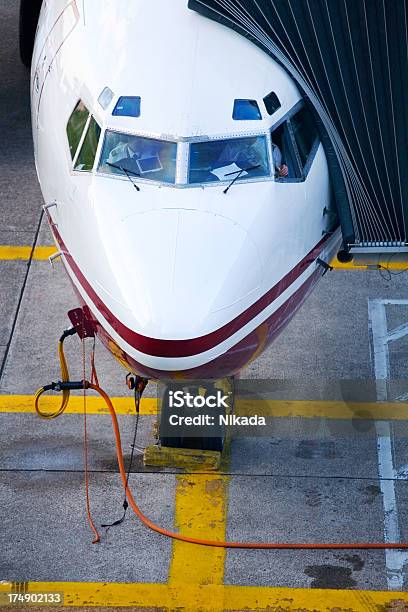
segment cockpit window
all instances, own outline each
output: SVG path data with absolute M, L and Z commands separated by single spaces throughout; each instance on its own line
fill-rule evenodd
M 275 177 L 281 181 L 297 178 L 301 178 L 301 174 L 293 140 L 288 122 L 285 121 L 273 130 L 271 135 L 272 143 L 272 152 Z
M 314 143 L 318 138 L 318 134 L 316 124 L 310 111 L 305 106 L 291 118 L 291 123 L 303 168 L 305 166 Z
M 238 180 L 256 177 L 270 176 L 270 169 L 267 150 L 267 141 L 265 136 L 250 137 L 199 142 L 191 144 L 189 171 L 189 183 L 204 183 L 225 180 L 231 180 L 242 171 Z
M 107 130 L 100 161 L 98 171 L 113 174 L 122 174 L 122 168 L 138 175 L 145 179 L 174 184 L 176 172 L 177 142 L 164 141 Z
M 79 101 L 68 121 L 66 131 L 72 160 L 74 159 L 83 133 L 87 120 L 89 116 L 89 112 L 82 101 Z
M 75 164 L 75 170 L 80 171 L 91 171 L 93 167 L 101 131 L 101 129 L 94 118 L 92 117 L 84 140 L 79 154 Z
M 112 114 L 115 116 L 139 117 L 141 113 L 141 98 L 138 96 L 123 96 L 119 98 L 119 99 L 114 109 Z
M 102 91 L 99 97 L 98 96 L 98 101 L 101 106 L 104 110 L 106 110 L 110 104 L 114 96 L 114 92 L 108 87 L 106 86 Z
M 267 96 L 265 96 L 263 100 L 267 111 L 269 115 L 273 114 L 281 107 L 281 103 L 278 97 L 275 92 L 271 91 Z
M 261 120 L 262 118 L 259 106 L 256 100 L 244 99 L 237 99 L 234 101 L 233 114 L 233 120 Z

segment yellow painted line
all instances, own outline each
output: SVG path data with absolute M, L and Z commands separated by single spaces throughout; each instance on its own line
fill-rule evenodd
M 317 612 L 333 610 L 352 612 L 377 612 L 381 610 L 385 612 L 405 609 L 403 603 L 408 603 L 408 592 L 402 592 L 294 588 L 193 584 L 162 584 L 146 583 L 28 582 L 20 592 L 37 593 L 64 593 L 64 606 L 117 607 L 155 608 L 191 612 L 200 610 L 202 612 L 224 610 L 232 611 L 255 610 L 279 610 L 286 611 L 313 610 Z M 0 586 L 0 593 L 5 594 L 18 591 L 11 591 L 11 583 L 3 582 Z M 2 594 L 2 603 L 6 600 Z M 399 608 L 397 602 L 401 604 Z
M 34 398 L 30 395 L 0 395 L 0 412 L 9 413 L 34 413 Z M 132 397 L 116 397 L 112 399 L 117 414 L 135 414 L 134 402 Z M 110 414 L 103 398 L 87 395 L 87 412 L 90 414 Z M 59 407 L 61 400 L 61 395 L 51 395 L 44 394 L 40 400 L 40 406 L 43 411 L 53 412 Z M 70 401 L 65 412 L 67 414 L 79 414 L 83 413 L 83 396 L 75 395 L 71 395 Z M 143 415 L 152 415 L 157 414 L 157 399 L 144 397 L 141 402 L 140 413 Z
M 408 403 L 390 402 L 389 403 L 328 401 L 318 400 L 268 400 L 256 399 L 254 400 L 237 400 L 235 410 L 236 415 L 254 415 L 286 418 L 290 417 L 305 418 L 345 419 L 394 420 L 408 420 Z M 0 395 L 0 413 L 34 413 L 33 395 Z M 87 395 L 87 410 L 89 414 L 108 414 L 108 410 L 104 401 L 100 397 Z M 134 414 L 133 398 L 129 397 L 112 397 L 112 401 L 118 414 Z M 145 397 L 141 402 L 141 415 L 152 415 L 157 414 L 158 399 Z M 45 395 L 40 400 L 42 409 L 52 411 L 60 405 L 60 395 Z M 72 395 L 66 413 L 71 414 L 79 414 L 83 412 L 83 397 L 79 395 Z
M 32 247 L 27 245 L 20 246 L 16 245 L 0 245 L 0 260 L 27 260 L 30 258 Z M 357 270 L 371 270 L 376 269 L 371 265 L 369 266 L 361 264 L 356 264 L 352 262 L 348 263 L 341 263 L 335 257 L 330 264 L 334 269 Z M 40 261 L 46 260 L 57 251 L 56 246 L 37 246 L 34 250 L 33 259 Z M 381 266 L 390 270 L 403 270 L 408 269 L 408 260 L 398 260 L 393 258 L 390 260 L 382 260 L 379 262 Z
M 376 266 L 377 262 L 368 266 L 367 264 L 357 264 L 353 262 L 345 263 L 341 263 L 335 257 L 330 264 L 334 269 L 355 270 L 377 270 Z M 391 260 L 385 259 L 378 262 L 381 267 L 390 270 L 408 270 L 408 260 L 400 260 L 392 258 Z
M 226 536 L 227 508 L 227 500 L 229 477 L 218 475 L 179 475 L 177 479 L 177 483 L 175 503 L 175 528 L 182 533 L 195 537 L 224 541 Z M 224 576 L 225 550 L 220 548 L 211 548 L 174 540 L 169 573 L 169 584 L 174 585 L 179 583 L 197 585 L 222 585 Z
M 355 402 L 312 400 L 258 400 L 237 400 L 235 406 L 235 415 L 251 415 L 258 414 L 259 416 L 311 418 L 340 419 L 361 419 L 384 420 L 408 420 L 408 404 L 396 402 Z
M 37 246 L 34 250 L 33 259 L 36 260 L 48 260 L 48 258 L 52 255 L 57 252 L 57 250 L 55 246 Z
M 0 260 L 29 260 L 31 254 L 32 248 L 31 246 L 14 246 L 0 245 Z M 43 260 L 47 260 L 50 255 L 54 254 L 57 250 L 55 246 L 37 246 L 34 250 L 33 259 L 41 261 Z
M 158 467 L 179 468 L 188 472 L 200 470 L 201 471 L 219 471 L 221 463 L 221 453 L 217 451 L 159 446 L 156 444 L 151 444 L 145 448 L 143 456 L 144 462 L 146 466 Z
M 0 245 L 0 260 L 27 260 L 30 258 L 32 247 L 28 245 L 19 246 L 17 245 Z M 371 270 L 376 269 L 371 265 L 369 266 L 360 264 L 356 264 L 352 262 L 348 263 L 341 263 L 335 257 L 330 264 L 334 269 L 359 270 Z M 33 259 L 40 261 L 46 260 L 57 251 L 56 246 L 36 246 L 34 250 Z M 408 260 L 399 260 L 392 258 L 390 261 L 386 260 L 382 260 L 379 262 L 381 266 L 390 270 L 403 270 L 408 269 Z

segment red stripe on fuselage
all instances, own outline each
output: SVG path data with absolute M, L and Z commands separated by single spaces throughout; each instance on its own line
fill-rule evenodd
M 323 268 L 317 268 L 299 288 L 270 316 L 259 326 L 223 354 L 211 360 L 193 368 L 181 369 L 173 371 L 156 369 L 145 365 L 128 354 L 117 344 L 99 322 L 98 325 L 98 334 L 105 346 L 120 362 L 125 369 L 144 377 L 152 379 L 169 379 L 173 378 L 184 379 L 219 379 L 235 375 L 245 367 L 258 355 L 269 346 L 289 322 L 323 273 Z M 72 283 L 81 303 L 85 304 L 84 300 L 76 286 Z
M 61 249 L 71 268 L 81 285 L 100 313 L 119 336 L 135 349 L 151 356 L 173 358 L 193 356 L 204 352 L 213 348 L 234 334 L 264 310 L 286 290 L 318 256 L 330 235 L 327 235 L 310 251 L 306 257 L 302 260 L 272 288 L 253 304 L 231 321 L 214 331 L 199 337 L 191 339 L 176 340 L 149 338 L 130 329 L 119 320 L 115 316 L 96 293 L 81 271 L 66 247 L 58 231 L 50 217 L 48 217 L 55 237 Z

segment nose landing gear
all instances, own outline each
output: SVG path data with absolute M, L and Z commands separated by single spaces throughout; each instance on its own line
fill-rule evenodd
M 193 470 L 215 471 L 220 469 L 222 455 L 228 444 L 228 434 L 226 424 L 222 421 L 232 412 L 234 393 L 234 379 L 223 379 L 221 380 L 189 381 L 173 381 L 159 382 L 159 420 L 156 433 L 157 444 L 146 448 L 144 455 L 145 464 L 151 466 L 162 466 Z
M 186 381 L 169 381 L 159 384 L 160 406 L 160 416 L 159 437 L 162 446 L 177 448 L 187 448 L 223 452 L 226 435 L 226 415 L 232 411 L 234 387 L 232 379 L 222 379 L 220 380 Z

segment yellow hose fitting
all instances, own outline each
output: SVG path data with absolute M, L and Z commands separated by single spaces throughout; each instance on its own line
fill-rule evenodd
M 40 410 L 39 403 L 40 397 L 50 388 L 42 387 L 36 391 L 34 399 L 34 404 L 36 412 L 40 418 L 46 419 L 48 420 L 53 419 L 61 415 L 65 410 L 68 405 L 70 397 L 70 390 L 65 388 L 62 392 L 61 406 L 53 413 L 47 413 Z M 61 382 L 69 382 L 69 373 L 64 351 L 63 345 L 65 337 L 63 335 L 58 343 L 58 350 L 61 373 Z

